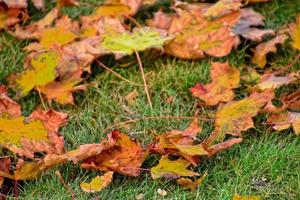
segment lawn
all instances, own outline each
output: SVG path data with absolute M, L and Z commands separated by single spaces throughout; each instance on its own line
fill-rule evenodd
M 205 159 L 196 170 L 200 173 L 208 172 L 208 176 L 200 187 L 193 191 L 187 191 L 176 185 L 175 181 L 153 180 L 147 171 L 137 178 L 131 178 L 115 175 L 112 184 L 101 192 L 93 194 L 84 193 L 79 186 L 82 181 L 89 181 L 98 173 L 84 170 L 77 165 L 67 164 L 55 168 L 45 172 L 36 180 L 23 182 L 19 186 L 19 199 L 72 199 L 70 194 L 55 174 L 56 169 L 60 171 L 67 185 L 71 188 L 77 199 L 92 199 L 98 197 L 102 199 L 134 199 L 140 193 L 144 194 L 144 199 L 163 199 L 156 191 L 160 188 L 166 190 L 167 194 L 164 199 L 210 199 L 214 200 L 231 199 L 234 193 L 245 195 L 259 195 L 263 199 L 300 199 L 300 140 L 293 134 L 291 130 L 275 133 L 261 125 L 266 116 L 260 115 L 254 119 L 256 128 L 246 132 L 242 143 L 209 159 Z M 146 54 L 141 54 L 153 103 L 153 111 L 149 108 L 143 87 L 131 85 L 96 65 L 93 65 L 93 72 L 88 81 L 94 83 L 95 87 L 90 87 L 87 91 L 76 93 L 74 106 L 64 106 L 53 104 L 53 108 L 69 114 L 70 118 L 69 123 L 60 130 L 65 139 L 67 149 L 73 149 L 82 144 L 98 142 L 105 134 L 104 129 L 116 123 L 132 119 L 150 116 L 192 116 L 197 107 L 199 100 L 192 97 L 188 89 L 198 82 L 206 83 L 210 82 L 209 69 L 211 61 L 222 61 L 229 60 L 232 66 L 240 68 L 252 65 L 248 62 L 251 55 L 250 47 L 254 44 L 242 42 L 238 49 L 233 51 L 228 57 L 220 59 L 210 57 L 197 61 L 186 61 L 160 55 L 154 58 Z M 124 132 L 136 139 L 142 144 L 147 144 L 151 141 L 153 133 L 159 134 L 172 129 L 183 129 L 190 123 L 190 119 L 161 119 L 157 120 L 145 120 L 119 127 Z M 300 1 L 294 0 L 275 0 L 271 3 L 254 5 L 254 9 L 266 16 L 266 28 L 277 29 L 283 25 L 294 21 L 296 13 L 300 12 Z M 0 33 L 0 41 L 3 45 L 0 55 L 0 83 L 5 83 L 5 77 L 11 73 L 22 69 L 25 54 L 22 50 L 30 41 L 19 41 L 5 33 Z M 138 65 L 134 62 L 134 58 L 129 58 L 116 62 L 110 57 L 104 57 L 102 61 L 128 80 L 143 84 Z M 287 43 L 278 49 L 277 53 L 268 57 L 272 68 L 285 66 L 292 62 L 297 53 Z M 85 0 L 80 7 L 63 9 L 73 18 L 77 18 L 82 15 L 91 13 L 95 5 L 100 5 L 102 1 L 92 0 Z M 18 101 L 22 106 L 24 115 L 28 115 L 38 107 L 42 107 L 38 93 L 32 92 L 27 96 Z M 213 129 L 213 123 L 199 121 L 203 126 L 203 130 L 199 137 L 204 137 L 210 134 Z M 128 105 L 125 98 L 128 94 L 135 90 L 140 94 L 133 105 Z M 151 155 L 142 166 L 146 168 L 158 163 L 159 156 Z M 298 84 L 291 87 L 283 86 L 277 92 L 277 96 L 284 92 L 294 91 Z M 29 8 L 33 20 L 37 20 L 43 16 L 33 8 Z M 205 115 L 213 114 L 215 109 L 201 107 L 199 111 Z M 244 90 L 236 89 L 237 100 L 248 95 Z M 170 105 L 165 101 L 171 96 L 176 98 Z M 290 71 L 300 70 L 299 61 Z M 44 13 L 50 9 L 54 4 L 50 3 Z M 143 12 L 138 14 L 139 19 L 145 16 Z

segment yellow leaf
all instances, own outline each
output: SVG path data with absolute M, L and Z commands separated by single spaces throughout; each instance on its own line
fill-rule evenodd
M 202 145 L 183 145 L 174 143 L 174 145 L 177 149 L 183 153 L 193 156 L 196 155 L 207 155 L 209 154 L 204 148 Z
M 179 184 L 179 185 L 185 188 L 192 190 L 196 189 L 199 185 L 201 185 L 204 180 L 207 176 L 208 174 L 206 171 L 205 174 L 204 174 L 199 178 L 194 181 L 190 180 L 192 179 L 186 178 L 181 178 L 175 181 Z
M 83 191 L 88 192 L 92 192 L 92 193 L 101 191 L 104 188 L 112 181 L 113 173 L 112 171 L 108 171 L 110 172 L 106 172 L 103 176 L 98 176 L 95 178 L 89 183 L 81 183 L 80 186 Z
M 300 12 L 297 16 L 296 28 L 292 31 L 291 35 L 293 42 L 292 41 L 292 46 L 296 49 L 300 50 Z
M 204 14 L 204 16 L 210 18 L 214 18 L 219 17 L 232 12 L 233 11 L 239 10 L 239 9 L 242 5 L 240 1 L 241 0 L 219 0 L 218 2 L 214 4 L 210 7 L 207 10 Z
M 14 145 L 20 147 L 21 145 L 21 141 L 24 137 L 25 138 L 29 140 L 37 140 L 48 141 L 47 135 L 48 135 L 47 131 L 43 125 L 40 121 L 32 121 L 28 123 L 25 123 L 25 118 L 23 117 L 18 117 L 16 118 L 8 119 L 4 118 L 0 118 L 0 144 L 6 146 Z
M 158 165 L 152 168 L 151 169 L 151 175 L 153 179 L 156 179 L 161 177 L 170 178 L 177 178 L 183 176 L 187 176 L 191 177 L 194 176 L 198 176 L 199 174 L 190 170 L 189 170 L 186 168 L 190 166 L 190 162 L 187 161 L 182 159 L 175 160 L 173 161 L 168 159 L 168 156 L 162 156 L 162 157 Z
M 132 12 L 130 7 L 126 5 L 118 4 L 107 4 L 109 5 L 104 5 L 97 8 L 95 15 L 98 16 L 111 16 L 115 17 L 117 16 L 128 15 Z
M 58 64 L 59 60 L 56 54 L 52 52 L 49 52 L 41 54 L 35 59 L 31 60 L 32 69 L 29 69 L 23 72 L 20 76 L 16 81 L 17 84 L 21 90 L 21 96 L 25 95 L 36 86 L 42 86 L 52 81 L 56 78 L 57 74 L 55 70 Z
M 238 194 L 234 194 L 233 200 L 259 200 L 262 199 L 258 196 L 241 196 Z
M 41 36 L 40 43 L 44 48 L 49 49 L 56 45 L 62 46 L 71 42 L 75 40 L 77 37 L 76 35 L 62 26 L 56 26 L 58 27 L 50 28 L 46 29 L 42 31 Z

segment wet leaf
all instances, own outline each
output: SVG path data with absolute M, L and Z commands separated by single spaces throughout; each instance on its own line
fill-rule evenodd
M 107 172 L 102 176 L 98 176 L 93 179 L 92 180 L 90 183 L 84 183 L 84 182 L 80 184 L 81 189 L 86 192 L 90 192 L 93 193 L 101 191 L 103 189 L 109 185 L 112 180 L 113 174 L 113 172 Z
M 153 179 L 157 179 L 163 177 L 169 179 L 178 178 L 182 176 L 187 176 L 191 177 L 195 176 L 199 176 L 199 174 L 190 170 L 186 169 L 190 166 L 190 162 L 187 161 L 182 159 L 175 160 L 173 161 L 168 159 L 168 155 L 164 156 L 162 156 L 157 166 L 151 168 L 151 175 Z
M 227 102 L 233 100 L 234 96 L 232 89 L 237 88 L 239 85 L 240 77 L 240 73 L 238 69 L 229 66 L 229 63 L 227 62 L 224 63 L 214 62 L 211 67 L 211 72 L 212 82 L 206 85 L 203 85 L 199 83 L 197 84 L 192 88 L 190 90 L 195 97 L 199 98 L 204 101 L 206 105 L 211 106 L 216 105 L 221 102 Z

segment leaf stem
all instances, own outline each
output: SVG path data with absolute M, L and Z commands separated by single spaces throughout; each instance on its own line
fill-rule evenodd
M 42 103 L 44 110 L 47 111 L 48 110 L 42 97 L 39 86 L 36 86 L 37 88 L 38 93 Z
M 141 60 L 141 59 L 138 52 L 135 50 L 134 50 L 136 57 L 138 61 L 139 66 L 142 76 L 142 77 L 144 84 L 144 88 L 147 98 L 150 108 L 153 109 L 152 103 L 149 92 L 146 79 L 145 76 L 142 63 Z
M 140 86 L 144 86 L 141 84 L 139 84 L 131 81 L 125 78 L 110 68 L 105 65 L 105 64 L 98 60 L 96 60 L 96 61 L 100 66 L 116 76 L 122 80 L 129 83 L 133 85 Z

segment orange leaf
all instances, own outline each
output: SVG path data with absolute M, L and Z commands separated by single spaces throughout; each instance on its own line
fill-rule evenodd
M 7 114 L 12 117 L 16 117 L 21 116 L 21 106 L 10 98 L 8 97 L 7 90 L 4 86 L 0 85 L 0 116 L 4 114 Z

